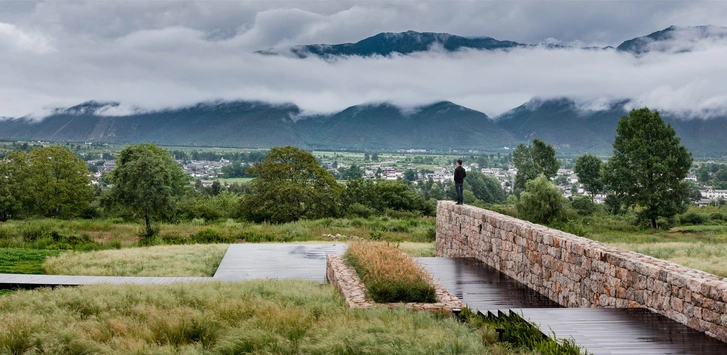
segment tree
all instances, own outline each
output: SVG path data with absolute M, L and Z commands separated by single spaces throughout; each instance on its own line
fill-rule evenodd
M 18 185 L 16 181 L 17 177 L 9 160 L 0 160 L 0 221 L 5 221 L 11 218 L 20 208 L 20 203 L 17 197 L 21 195 L 16 192 Z
M 417 173 L 415 169 L 407 169 L 404 173 L 404 179 L 408 181 L 412 181 L 412 182 L 417 180 Z
M 657 229 L 657 218 L 662 217 L 670 218 L 686 209 L 690 192 L 690 184 L 684 181 L 692 164 L 692 156 L 685 146 L 680 144 L 680 139 L 670 124 L 666 124 L 657 111 L 651 111 L 647 108 L 633 109 L 628 115 L 621 118 L 618 123 L 613 155 L 606 164 L 604 171 L 607 186 L 626 207 L 640 206 L 639 217 L 650 221 L 650 226 Z
M 117 156 L 117 167 L 109 173 L 109 181 L 113 186 L 110 192 L 110 199 L 112 203 L 144 216 L 146 230 L 144 234 L 148 237 L 153 235 L 154 231 L 151 225 L 151 218 L 168 218 L 172 216 L 179 198 L 184 194 L 185 187 L 189 184 L 189 177 L 176 162 L 169 152 L 151 143 L 144 143 L 125 147 Z
M 256 176 L 251 182 L 251 193 L 243 197 L 241 202 L 242 214 L 249 219 L 256 221 L 287 222 L 305 218 L 337 217 L 342 187 L 328 171 L 320 166 L 312 154 L 291 146 L 272 148 L 263 161 L 254 164 L 247 172 Z
M 476 198 L 487 203 L 501 203 L 506 201 L 505 193 L 497 179 L 495 178 L 476 171 L 472 171 L 467 174 L 467 177 L 464 182 L 464 189 L 473 193 Z
M 73 215 L 79 213 L 88 207 L 92 198 L 92 191 L 87 164 L 76 156 L 67 148 L 60 146 L 37 147 L 28 153 L 20 151 L 13 152 L 6 157 L 10 165 L 8 169 L 9 179 L 15 187 L 12 190 L 23 211 L 33 214 L 38 214 L 48 217 L 63 215 Z
M 552 146 L 538 139 L 534 139 L 532 146 L 528 146 L 521 144 L 517 147 L 513 154 L 513 162 L 518 171 L 516 176 L 515 185 L 515 189 L 523 189 L 528 181 L 532 180 L 542 174 L 549 178 L 555 177 L 559 168 L 559 163 L 555 156 L 555 151 Z
M 602 161 L 594 155 L 590 154 L 586 154 L 577 158 L 575 163 L 574 172 L 577 174 L 579 181 L 590 194 L 593 201 L 595 195 L 601 193 L 604 188 L 601 169 L 602 169 Z
M 516 205 L 519 217 L 523 218 L 532 222 L 546 224 L 562 219 L 567 205 L 567 201 L 562 195 L 559 189 L 544 175 L 537 176 L 537 178 L 527 182 L 525 191 L 521 193 L 520 200 Z

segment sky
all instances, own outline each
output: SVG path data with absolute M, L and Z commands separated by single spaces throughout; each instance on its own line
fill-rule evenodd
M 89 100 L 121 102 L 121 106 L 103 111 L 107 115 L 122 115 L 136 111 L 182 107 L 204 101 L 223 100 L 258 100 L 276 103 L 295 103 L 307 113 L 335 112 L 356 104 L 390 102 L 406 108 L 446 100 L 496 116 L 536 98 L 572 97 L 585 110 L 597 110 L 612 100 L 631 99 L 631 106 L 647 106 L 694 119 L 727 114 L 727 39 L 694 42 L 688 32 L 667 45 L 667 52 L 654 52 L 638 57 L 613 50 L 549 49 L 538 47 L 505 51 L 463 51 L 450 54 L 437 49 L 413 55 L 369 58 L 350 57 L 333 61 L 257 55 L 254 51 L 302 44 L 355 42 L 381 32 L 424 31 L 449 33 L 464 36 L 485 36 L 525 43 L 560 43 L 581 46 L 617 46 L 621 42 L 672 26 L 727 26 L 727 1 L 474 1 L 146 1 L 64 1 L 0 0 L 0 117 L 43 117 L 56 108 L 71 106 Z

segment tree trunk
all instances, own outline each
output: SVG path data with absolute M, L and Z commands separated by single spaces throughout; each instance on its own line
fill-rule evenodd
M 657 219 L 655 218 L 651 218 L 651 222 L 652 228 L 656 229 L 657 227 Z

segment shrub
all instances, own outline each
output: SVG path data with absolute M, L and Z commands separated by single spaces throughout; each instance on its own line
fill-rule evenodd
M 571 203 L 571 205 L 578 213 L 578 214 L 586 216 L 591 215 L 596 211 L 596 206 L 590 197 L 584 196 L 576 196 Z
M 355 269 L 362 280 L 370 297 L 376 302 L 382 303 L 393 302 L 436 302 L 436 295 L 435 290 L 428 282 L 421 268 L 416 265 L 414 260 L 409 257 L 392 244 L 384 242 L 355 242 L 350 244 L 346 254 L 346 261 Z
M 702 215 L 698 213 L 694 212 L 688 212 L 679 216 L 679 221 L 680 219 L 681 224 L 688 224 L 695 225 L 702 224 L 706 222 L 706 218 Z
M 234 238 L 232 238 L 228 235 L 222 233 L 216 229 L 208 228 L 204 228 L 199 231 L 191 236 L 191 240 L 196 243 L 202 244 L 215 243 L 226 243 L 234 241 Z

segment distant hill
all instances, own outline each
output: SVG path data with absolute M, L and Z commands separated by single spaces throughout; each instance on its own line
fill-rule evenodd
M 586 152 L 602 155 L 611 155 L 618 120 L 629 113 L 624 107 L 630 102 L 627 100 L 614 102 L 604 107 L 600 107 L 596 110 L 581 107 L 572 100 L 565 98 L 544 100 L 535 99 L 498 117 L 495 123 L 510 132 L 519 141 L 530 141 L 536 137 L 551 144 L 561 153 L 571 153 L 580 154 Z M 685 119 L 682 117 L 661 113 L 662 118 L 672 125 L 683 143 L 696 155 L 727 155 L 727 142 L 724 138 L 724 132 L 727 132 L 727 117 Z
M 499 127 L 485 114 L 448 102 L 442 102 L 405 111 L 395 106 L 386 104 L 353 106 L 335 114 L 327 115 L 301 116 L 299 108 L 293 104 L 281 105 L 245 101 L 204 103 L 185 108 L 132 114 L 125 116 L 103 116 L 107 108 L 119 104 L 91 102 L 60 110 L 40 121 L 26 118 L 0 120 L 0 139 L 68 141 L 86 141 L 127 143 L 150 142 L 168 145 L 248 147 L 261 148 L 284 145 L 327 148 L 370 149 L 424 148 L 447 149 L 476 149 L 480 147 L 494 148 L 504 144 L 514 144 L 515 140 L 508 132 Z
M 701 26 L 687 27 L 671 26 L 666 29 L 654 32 L 648 35 L 631 39 L 624 42 L 617 47 L 617 50 L 631 53 L 635 55 L 641 55 L 653 51 L 669 53 L 676 53 L 693 51 L 702 43 L 706 41 L 727 41 L 727 28 L 715 26 Z
M 489 37 L 463 37 L 446 33 L 440 33 L 407 31 L 399 33 L 383 32 L 355 43 L 331 44 L 315 44 L 294 46 L 287 49 L 258 51 L 257 53 L 273 55 L 280 54 L 291 54 L 300 58 L 305 58 L 311 56 L 317 56 L 327 58 L 339 56 L 359 56 L 366 57 L 378 55 L 387 56 L 395 53 L 408 54 L 427 51 L 436 46 L 448 51 L 456 51 L 462 49 L 491 50 L 521 47 L 526 45 L 511 41 L 502 41 Z
M 328 44 L 311 44 L 257 51 L 256 53 L 268 55 L 284 55 L 302 58 L 314 56 L 329 59 L 338 57 L 355 56 L 365 57 L 376 56 L 389 56 L 393 54 L 407 55 L 419 52 L 425 52 L 435 48 L 451 52 L 464 49 L 483 50 L 504 50 L 516 48 L 539 47 L 554 49 L 574 47 L 565 44 L 549 43 L 527 44 L 506 40 L 498 40 L 491 37 L 466 37 L 445 33 L 407 31 L 398 33 L 383 32 L 354 43 Z M 692 51 L 703 45 L 708 45 L 710 41 L 727 41 L 727 28 L 715 26 L 703 26 L 685 27 L 671 26 L 665 29 L 643 36 L 627 40 L 620 44 L 615 50 L 631 53 L 638 56 L 653 51 L 669 53 L 678 53 Z M 601 47 L 587 46 L 578 48 L 589 50 L 614 50 L 611 46 Z
M 391 149 L 408 148 L 463 149 L 493 149 L 515 144 L 515 140 L 510 133 L 495 124 L 493 120 L 483 113 L 445 101 L 407 111 L 390 104 L 364 105 L 350 107 L 324 119 L 319 118 L 317 128 L 311 131 L 310 137 L 314 138 L 309 145 L 331 148 L 370 148 L 374 147 Z
M 480 112 L 446 101 L 406 110 L 386 103 L 353 106 L 339 112 L 325 115 L 303 115 L 297 106 L 242 101 L 201 103 L 190 107 L 152 112 L 139 112 L 118 116 L 105 115 L 119 104 L 91 102 L 60 110 L 42 120 L 24 118 L 0 120 L 0 140 L 40 140 L 81 142 L 86 141 L 117 143 L 153 142 L 166 145 L 207 146 L 266 148 L 274 146 L 291 145 L 307 148 L 374 150 L 391 149 L 484 150 L 491 151 L 530 142 L 537 137 L 553 145 L 560 154 L 581 154 L 587 152 L 602 155 L 610 155 L 618 119 L 628 113 L 624 108 L 628 101 L 615 102 L 595 109 L 584 108 L 570 99 L 534 99 L 494 119 Z M 664 114 L 664 119 L 673 125 L 677 133 L 695 155 L 727 155 L 727 142 L 723 139 L 727 128 L 727 117 L 687 120 Z
M 545 100 L 535 99 L 498 117 L 497 124 L 510 132 L 520 141 L 531 141 L 535 137 L 548 142 L 561 151 L 586 151 L 598 154 L 610 154 L 614 137 L 615 137 L 618 119 L 628 113 L 623 107 L 624 102 L 615 103 L 603 110 L 591 110 L 579 108 L 574 101 L 565 98 Z

